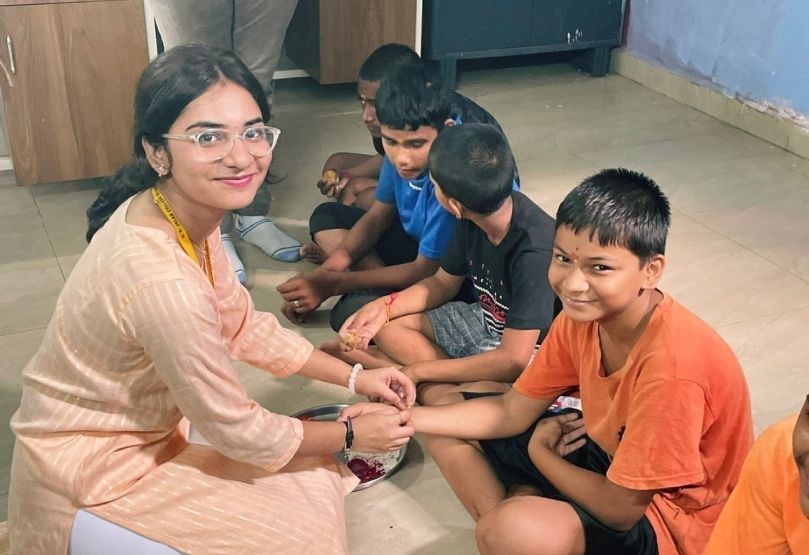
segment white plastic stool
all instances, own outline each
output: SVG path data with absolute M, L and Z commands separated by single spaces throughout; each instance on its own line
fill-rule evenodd
M 181 555 L 181 553 L 173 548 L 140 535 L 128 529 L 108 521 L 84 510 L 79 510 L 74 520 L 71 532 L 68 551 L 68 555 L 108 555 L 112 553 L 119 555 Z

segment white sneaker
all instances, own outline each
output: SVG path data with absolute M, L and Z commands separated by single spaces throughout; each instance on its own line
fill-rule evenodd
M 228 256 L 232 267 L 240 283 L 243 284 L 247 281 L 247 274 L 243 262 L 242 262 L 228 233 L 223 233 L 221 236 L 221 241 L 223 248 Z
M 294 262 L 301 259 L 300 249 L 301 245 L 298 241 L 281 230 L 267 218 L 262 216 L 247 216 L 235 215 L 235 229 L 245 241 L 254 244 L 275 260 L 286 262 Z

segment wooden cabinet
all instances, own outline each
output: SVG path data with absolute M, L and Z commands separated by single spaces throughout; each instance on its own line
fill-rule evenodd
M 48 1 L 0 1 L 0 75 L 9 143 L 17 184 L 24 185 L 88 178 L 111 174 L 131 157 L 134 92 L 138 77 L 148 61 L 142 0 Z
M 608 70 L 610 49 L 620 44 L 623 18 L 624 0 L 510 0 L 506 2 L 492 2 L 488 0 L 424 0 L 424 28 L 422 58 L 439 63 L 442 74 L 447 82 L 454 83 L 456 78 L 456 61 L 460 59 L 504 56 L 548 52 L 574 52 L 571 62 L 584 71 L 595 76 L 604 75 Z
M 286 34 L 285 44 L 287 56 L 322 84 L 353 82 L 362 63 L 372 51 L 383 44 L 393 42 L 405 44 L 415 49 L 417 40 L 418 16 L 420 0 L 300 0 Z

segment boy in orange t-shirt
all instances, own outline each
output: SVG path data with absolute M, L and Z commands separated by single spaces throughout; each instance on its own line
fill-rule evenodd
M 705 551 L 705 555 L 809 555 L 809 395 L 806 402 L 798 415 L 791 416 L 772 426 L 759 437 L 745 461 L 738 483 L 721 514 Z
M 602 171 L 576 187 L 559 206 L 549 281 L 564 307 L 535 358 L 508 392 L 443 406 L 412 408 L 412 419 L 417 431 L 435 435 L 481 441 L 478 460 L 442 469 L 459 498 L 477 521 L 477 545 L 483 554 L 575 553 L 699 555 L 735 483 L 753 438 L 748 389 L 739 364 L 729 347 L 708 325 L 656 288 L 665 264 L 664 249 L 670 218 L 669 202 L 654 182 L 640 173 L 619 169 Z M 577 413 L 551 415 L 546 412 L 558 396 L 579 388 L 584 419 Z M 375 404 L 351 410 L 381 410 Z

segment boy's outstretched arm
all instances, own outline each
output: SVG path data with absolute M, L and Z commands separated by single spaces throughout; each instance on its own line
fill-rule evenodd
M 503 382 L 513 382 L 528 365 L 541 330 L 522 330 L 507 328 L 504 333 L 500 345 L 495 349 L 467 357 L 419 362 L 401 368 L 414 382 L 468 382 L 484 380 L 491 380 Z
M 502 395 L 478 398 L 452 404 L 430 407 L 413 407 L 412 412 L 412 421 L 417 432 L 471 440 L 489 439 L 516 436 L 526 430 L 548 409 L 557 397 L 538 399 L 531 398 L 513 389 Z
M 385 296 L 367 304 L 348 318 L 340 329 L 340 333 L 351 332 L 363 340 L 356 347 L 367 349 L 370 341 L 388 321 L 404 316 L 423 312 L 441 305 L 453 298 L 458 292 L 464 281 L 463 276 L 456 276 L 448 273 L 440 267 L 434 274 L 396 293 L 391 302 L 391 297 Z
M 582 446 L 584 442 L 584 420 L 579 416 L 572 413 L 560 416 L 543 419 L 537 425 L 529 444 L 529 456 L 539 471 L 565 496 L 583 508 L 595 518 L 610 528 L 621 531 L 629 530 L 642 518 L 655 493 L 655 490 L 634 490 L 620 486 L 610 481 L 606 476 L 579 467 L 566 461 L 563 457 Z

